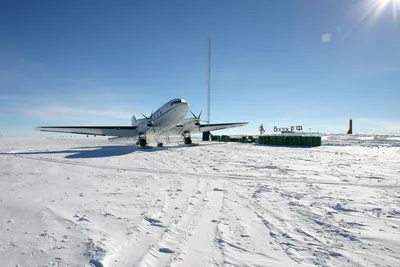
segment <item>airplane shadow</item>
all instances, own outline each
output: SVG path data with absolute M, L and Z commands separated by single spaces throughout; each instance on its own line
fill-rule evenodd
M 118 146 L 97 146 L 77 147 L 70 149 L 63 150 L 45 151 L 29 151 L 25 152 L 5 153 L 0 153 L 4 155 L 44 155 L 65 154 L 69 154 L 64 157 L 70 159 L 98 158 L 102 158 L 111 157 L 121 156 L 129 154 L 136 152 L 141 152 L 145 153 L 152 152 L 162 151 L 170 149 L 185 148 L 194 148 L 200 146 L 178 146 L 152 147 L 148 147 L 144 148 L 136 146 L 125 146 L 122 145 Z M 210 143 L 206 145 L 211 145 Z
M 64 150 L 44 151 L 32 151 L 26 152 L 8 153 L 6 154 L 23 155 L 43 155 L 66 154 L 70 154 L 64 157 L 70 159 L 97 158 L 100 158 L 122 156 L 138 151 L 143 152 L 152 152 L 156 151 L 165 150 L 166 148 L 161 147 L 149 148 L 143 149 L 138 147 L 132 146 L 96 146 L 92 147 L 85 147 L 69 149 Z

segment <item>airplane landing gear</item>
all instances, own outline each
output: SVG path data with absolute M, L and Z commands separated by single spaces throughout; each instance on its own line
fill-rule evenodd
M 189 145 L 193 143 L 192 142 L 191 138 L 190 133 L 184 133 L 183 135 L 184 139 L 184 143 L 185 145 Z
M 141 135 L 140 137 L 139 135 L 139 142 L 138 140 L 137 144 L 143 147 L 147 146 L 147 142 L 146 137 L 145 135 Z
M 184 140 L 185 144 L 192 144 L 192 142 L 191 137 L 185 137 Z

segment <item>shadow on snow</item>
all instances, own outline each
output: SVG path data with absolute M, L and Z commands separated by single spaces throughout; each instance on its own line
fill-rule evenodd
M 121 156 L 126 155 L 137 151 L 146 152 L 165 150 L 167 148 L 160 147 L 148 148 L 144 149 L 139 147 L 129 146 L 97 146 L 93 147 L 89 147 L 68 149 L 64 150 L 44 151 L 31 151 L 27 152 L 5 153 L 1 154 L 28 155 L 42 155 L 65 154 L 71 154 L 66 156 L 64 157 L 70 159 L 87 158 L 99 158 Z
M 121 156 L 136 152 L 154 152 L 167 150 L 169 149 L 198 147 L 200 146 L 177 146 L 155 147 L 146 147 L 144 148 L 136 146 L 125 146 L 121 145 L 119 146 L 104 146 L 82 147 L 78 147 L 70 149 L 61 150 L 45 151 L 36 151 L 16 152 L 0 153 L 0 154 L 5 155 L 43 155 L 66 154 L 70 154 L 64 157 L 68 159 L 93 158 L 99 158 L 110 157 Z

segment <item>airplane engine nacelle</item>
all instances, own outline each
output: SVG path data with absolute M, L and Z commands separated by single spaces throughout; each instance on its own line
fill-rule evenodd
M 138 123 L 134 114 L 131 119 L 131 126 L 137 126 Z
M 138 133 L 141 134 L 143 134 L 147 132 L 149 128 L 147 125 L 147 122 L 145 121 L 140 122 L 137 126 L 137 128 L 136 128 Z

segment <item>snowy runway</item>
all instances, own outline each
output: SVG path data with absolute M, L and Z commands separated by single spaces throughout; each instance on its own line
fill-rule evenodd
M 0 138 L 0 266 L 89 266 L 90 261 L 95 266 L 227 266 L 400 266 L 400 139 L 396 137 L 380 138 L 369 137 L 325 136 L 322 147 L 310 148 L 285 148 L 233 143 L 205 143 L 192 147 L 172 147 L 145 149 L 110 144 L 103 138 L 69 137 Z

